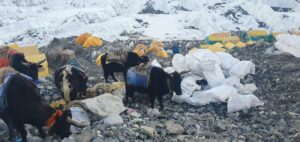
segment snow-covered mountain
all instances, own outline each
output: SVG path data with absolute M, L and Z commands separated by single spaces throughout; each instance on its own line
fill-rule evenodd
M 46 44 L 55 37 L 64 37 L 78 35 L 85 32 L 89 32 L 106 40 L 111 41 L 118 39 L 125 39 L 131 37 L 142 39 L 158 39 L 162 40 L 183 39 L 202 39 L 211 33 L 235 30 L 244 30 L 261 28 L 265 28 L 271 31 L 276 31 L 299 30 L 300 26 L 300 0 L 202 0 L 3 0 L 0 0 L 0 44 L 17 43 L 22 45 L 35 43 L 41 46 Z

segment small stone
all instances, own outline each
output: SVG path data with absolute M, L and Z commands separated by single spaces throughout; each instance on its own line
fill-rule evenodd
M 182 134 L 184 132 L 184 128 L 179 124 L 177 124 L 172 121 L 168 121 L 165 123 L 166 129 L 167 129 L 169 133 L 174 134 Z
M 122 142 L 126 140 L 127 139 L 123 136 L 119 134 L 117 137 L 118 137 L 119 141 L 121 141 Z
M 224 124 L 220 122 L 218 122 L 216 128 L 222 131 L 226 131 L 226 127 L 225 124 Z
M 43 142 L 43 139 L 39 137 L 33 136 L 35 137 L 27 137 L 27 140 L 30 142 Z
M 143 126 L 140 128 L 141 132 L 142 133 L 151 137 L 154 137 L 155 133 L 155 128 L 150 127 L 146 126 Z
M 177 121 L 179 119 L 180 115 L 178 112 L 176 112 L 172 114 L 172 118 L 176 119 Z
M 130 115 L 137 118 L 141 117 L 141 114 L 135 111 L 129 114 Z
M 92 139 L 93 138 L 91 133 L 87 131 L 84 132 L 76 136 L 75 138 L 77 142 L 90 142 Z
M 287 127 L 287 125 L 286 120 L 285 122 L 282 118 L 278 123 L 278 126 L 280 131 L 284 131 Z
M 95 140 L 94 138 L 92 142 L 105 142 L 105 140 L 104 139 L 100 137 L 96 137 Z
M 149 108 L 147 111 L 147 114 L 150 116 L 159 116 L 161 114 L 157 108 L 151 109 L 153 108 Z
M 48 91 L 49 90 L 53 90 L 54 87 L 52 86 L 47 86 Z
M 104 119 L 104 124 L 107 125 L 113 125 L 122 124 L 123 122 L 123 120 L 121 116 L 117 114 L 112 114 L 110 115 Z

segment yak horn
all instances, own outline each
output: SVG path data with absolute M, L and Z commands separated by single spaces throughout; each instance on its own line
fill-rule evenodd
M 83 124 L 73 120 L 69 117 L 67 117 L 67 122 L 70 124 L 75 126 L 79 128 L 83 128 L 89 125 L 86 124 Z
M 76 101 L 73 101 L 69 103 L 68 104 L 66 107 L 66 109 L 69 109 L 73 106 L 79 106 L 83 108 L 84 109 L 89 110 L 87 106 L 85 106 L 87 105 L 83 103 L 83 102 L 75 100 Z
M 39 65 L 46 61 L 46 59 L 45 59 L 43 60 L 42 60 L 36 63 Z
M 24 62 L 22 62 L 22 65 L 29 66 L 31 64 Z
M 185 74 L 191 71 L 184 71 L 178 74 L 182 75 Z
M 66 109 L 69 109 L 73 106 L 78 106 L 82 108 L 88 112 L 88 113 L 98 116 L 96 117 L 100 117 L 99 114 L 95 113 L 88 108 L 86 104 L 80 101 L 74 100 L 76 101 L 73 101 L 69 103 L 68 104 L 66 107 Z

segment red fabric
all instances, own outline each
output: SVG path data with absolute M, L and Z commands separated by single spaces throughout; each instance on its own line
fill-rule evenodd
M 9 59 L 1 58 L 0 59 L 0 67 L 7 67 L 9 64 Z

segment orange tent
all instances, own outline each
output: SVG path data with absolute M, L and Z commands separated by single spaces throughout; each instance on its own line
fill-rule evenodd
M 89 37 L 85 42 L 84 41 L 83 47 L 86 48 L 98 46 L 102 46 L 103 45 L 103 41 L 99 38 L 94 36 Z
M 88 33 L 86 33 L 79 35 L 76 39 L 76 44 L 79 45 L 83 45 L 88 38 L 92 36 L 92 35 Z

